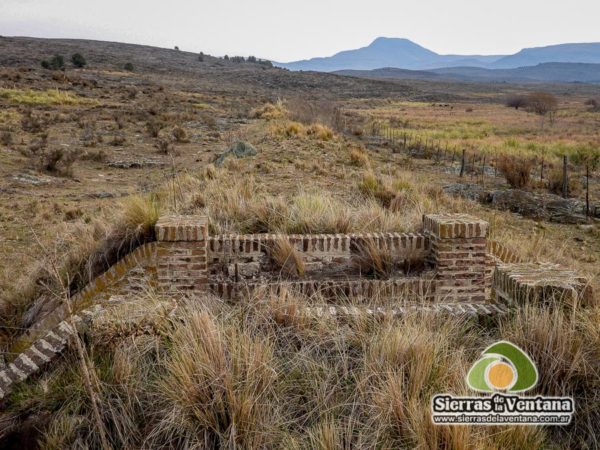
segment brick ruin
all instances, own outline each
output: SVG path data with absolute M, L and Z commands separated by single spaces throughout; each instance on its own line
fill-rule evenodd
M 232 302 L 248 294 L 278 293 L 282 290 L 308 296 L 319 295 L 332 306 L 307 308 L 308 315 L 352 315 L 360 313 L 358 308 L 347 304 L 334 306 L 337 299 L 387 299 L 387 307 L 366 307 L 364 313 L 399 315 L 417 309 L 451 314 L 480 316 L 506 313 L 508 309 L 529 304 L 548 304 L 557 299 L 572 306 L 585 305 L 594 299 L 589 282 L 572 270 L 555 264 L 525 261 L 505 246 L 489 239 L 489 226 L 487 222 L 465 214 L 433 214 L 424 216 L 422 231 L 417 233 L 383 233 L 288 235 L 266 234 L 210 236 L 208 218 L 203 216 L 163 216 L 156 225 L 156 241 L 140 246 L 90 283 L 71 300 L 80 313 L 68 318 L 64 307 L 58 308 L 29 331 L 25 338 L 28 348 L 0 371 L 0 399 L 6 395 L 14 383 L 24 380 L 61 352 L 80 324 L 85 324 L 102 311 L 102 305 L 121 300 L 151 287 L 166 296 L 214 294 Z M 286 242 L 303 264 L 303 274 L 286 275 L 274 260 L 272 253 L 275 243 Z M 384 277 L 362 272 L 358 262 L 366 247 L 387 255 L 390 270 Z
M 371 297 L 375 295 L 413 300 L 419 299 L 485 302 L 490 263 L 486 249 L 487 223 L 464 215 L 429 215 L 424 218 L 424 230 L 420 233 L 387 233 L 288 235 L 265 234 L 208 236 L 208 219 L 195 216 L 172 216 L 163 218 L 156 224 L 158 281 L 159 289 L 168 292 L 184 291 L 211 292 L 227 299 L 235 299 L 260 287 L 275 291 L 283 287 L 307 295 L 319 294 L 325 297 Z M 286 240 L 303 262 L 305 271 L 301 277 L 286 277 L 270 256 L 272 249 L 280 240 Z M 360 272 L 358 261 L 361 253 L 370 246 L 388 257 L 393 268 L 388 277 L 381 279 Z

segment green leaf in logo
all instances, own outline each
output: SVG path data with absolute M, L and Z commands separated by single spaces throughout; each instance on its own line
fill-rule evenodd
M 494 390 L 489 387 L 485 379 L 485 372 L 488 366 L 492 363 L 500 359 L 499 357 L 495 356 L 484 356 L 473 364 L 467 375 L 467 382 L 470 387 L 475 390 L 485 392 L 491 392 Z

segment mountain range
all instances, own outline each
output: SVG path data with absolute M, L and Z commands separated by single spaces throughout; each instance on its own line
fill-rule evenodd
M 278 66 L 292 70 L 306 70 L 376 78 L 406 78 L 475 81 L 535 81 L 600 83 L 600 43 L 585 43 L 563 44 L 524 49 L 512 55 L 441 55 L 404 38 L 392 38 L 378 37 L 370 45 L 358 49 L 343 51 L 329 57 L 321 57 L 286 63 L 274 63 Z

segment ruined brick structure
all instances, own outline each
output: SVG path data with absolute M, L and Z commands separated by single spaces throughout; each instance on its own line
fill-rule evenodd
M 400 315 L 417 308 L 437 313 L 478 316 L 504 314 L 508 309 L 528 304 L 549 304 L 557 298 L 568 305 L 584 306 L 594 299 L 588 281 L 571 270 L 555 264 L 523 261 L 521 257 L 500 243 L 488 239 L 488 222 L 463 214 L 432 214 L 423 217 L 423 231 L 419 233 L 389 233 L 290 235 L 259 234 L 209 236 L 207 218 L 203 216 L 169 216 L 161 218 L 156 225 L 156 241 L 140 246 L 91 282 L 70 300 L 79 313 L 69 318 L 64 307 L 59 307 L 29 330 L 17 345 L 29 347 L 0 371 L 0 399 L 10 392 L 12 385 L 25 379 L 61 353 L 79 327 L 103 311 L 101 305 L 108 301 L 121 301 L 151 287 L 172 298 L 186 294 L 202 295 L 211 293 L 231 302 L 251 293 L 278 292 L 283 289 L 305 295 L 317 295 L 330 299 L 331 307 L 305 308 L 308 316 L 369 314 L 374 315 Z M 367 244 L 388 254 L 394 269 L 384 280 L 357 271 L 356 259 Z M 303 262 L 305 270 L 301 277 L 283 276 L 270 254 L 275 243 L 283 239 L 288 242 Z M 335 300 L 349 298 L 387 299 L 387 307 L 361 308 L 354 306 L 335 305 Z

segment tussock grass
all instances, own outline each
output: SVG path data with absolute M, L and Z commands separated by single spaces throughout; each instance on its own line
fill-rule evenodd
M 0 88 L 0 98 L 14 104 L 33 105 L 80 105 L 93 104 L 97 103 L 95 100 L 87 99 L 65 91 L 60 91 L 56 89 L 49 89 L 44 91 L 40 91 L 29 89 L 20 89 Z
M 276 103 L 267 103 L 260 107 L 255 108 L 250 111 L 250 118 L 258 118 L 268 120 L 282 119 L 289 113 L 285 107 L 285 102 L 279 98 Z
M 272 125 L 270 129 L 272 135 L 277 136 L 281 136 L 289 138 L 298 137 L 311 137 L 320 141 L 330 141 L 334 139 L 335 135 L 332 129 L 325 125 L 318 123 L 314 123 L 307 126 L 300 122 L 286 120 Z
M 530 310 L 492 322 L 484 329 L 471 319 L 412 313 L 399 318 L 349 317 L 343 321 L 326 316 L 308 318 L 300 311 L 309 300 L 284 291 L 279 296 L 259 294 L 230 306 L 211 296 L 180 301 L 176 311 L 149 292 L 116 308 L 89 331 L 87 342 L 102 386 L 100 394 L 104 422 L 113 447 L 170 448 L 427 448 L 498 449 L 593 448 L 597 445 L 594 428 L 598 409 L 596 391 L 600 376 L 597 368 L 598 310 L 587 310 L 584 318 L 560 311 Z M 430 396 L 442 392 L 466 395 L 465 374 L 484 347 L 503 337 L 523 347 L 533 358 L 542 374 L 537 392 L 553 395 L 575 395 L 578 413 L 575 423 L 567 427 L 511 427 L 435 426 L 430 419 Z M 91 413 L 77 365 L 72 368 L 67 362 L 46 373 L 40 383 L 28 381 L 10 396 L 7 413 L 16 420 L 31 410 L 42 411 L 52 419 L 38 427 L 39 439 L 48 447 L 98 446 L 97 436 L 90 427 Z M 128 328 L 110 326 L 117 321 L 131 324 Z M 324 305 L 320 299 L 312 298 L 311 306 Z
M 386 245 L 378 246 L 373 239 L 368 239 L 359 244 L 354 262 L 361 274 L 371 274 L 379 278 L 388 278 L 392 273 L 394 267 L 392 255 L 389 249 Z
M 350 160 L 351 164 L 360 167 L 369 167 L 370 163 L 368 156 L 364 150 L 360 149 L 356 149 L 356 148 L 351 150 L 350 155 Z
M 305 268 L 303 260 L 301 255 L 291 243 L 288 239 L 282 237 L 282 238 L 277 239 L 269 250 L 270 256 L 282 273 L 288 276 L 296 277 L 300 277 L 304 275 Z

